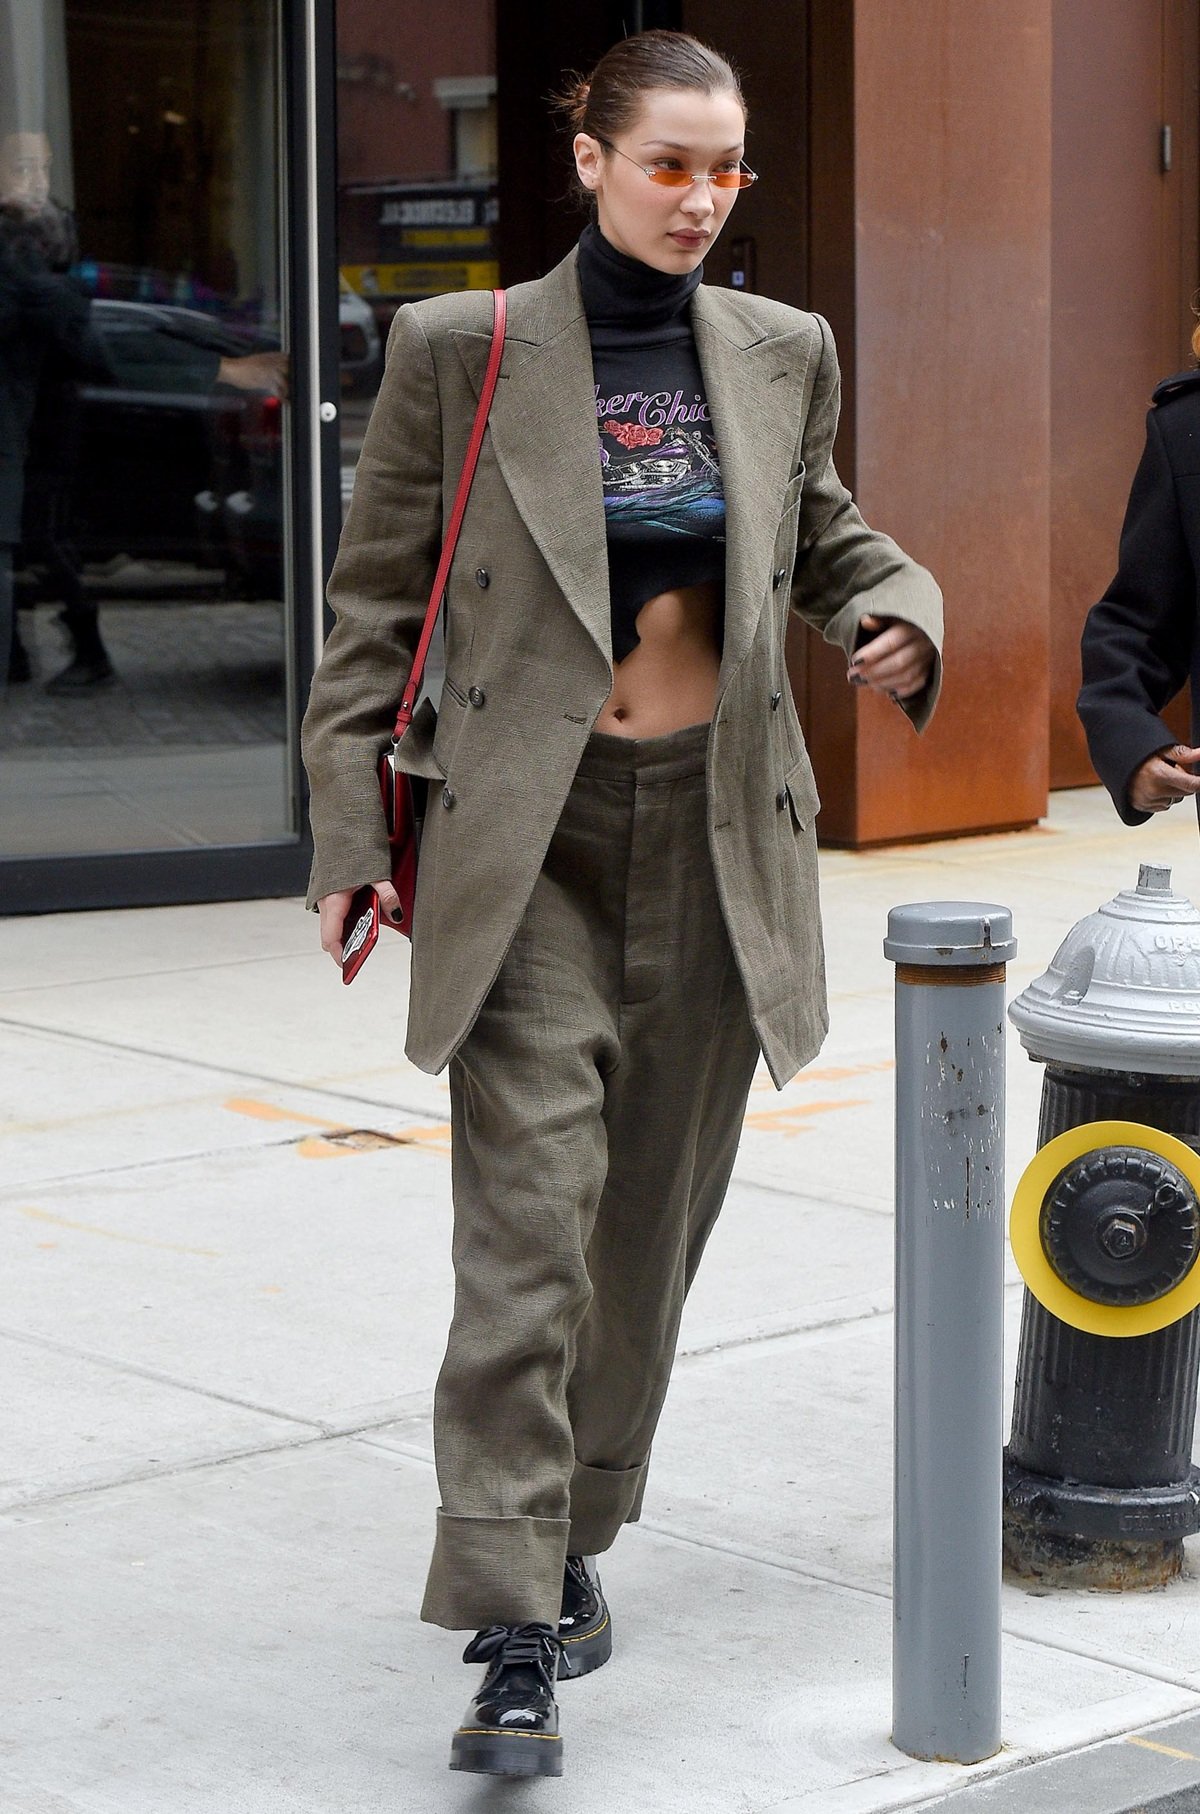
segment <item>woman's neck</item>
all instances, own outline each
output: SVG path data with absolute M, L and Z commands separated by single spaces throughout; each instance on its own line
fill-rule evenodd
M 681 275 L 664 273 L 614 248 L 594 220 L 585 227 L 578 246 L 578 271 L 585 312 L 590 325 L 652 328 L 686 317 L 691 297 L 703 278 L 703 265 Z

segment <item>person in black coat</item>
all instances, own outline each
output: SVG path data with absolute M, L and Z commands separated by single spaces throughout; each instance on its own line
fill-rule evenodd
M 12 575 L 14 549 L 21 538 L 28 440 L 43 370 L 49 357 L 58 358 L 67 369 L 86 370 L 96 355 L 89 325 L 89 299 L 76 280 L 55 268 L 45 236 L 55 225 L 44 201 L 23 186 L 23 168 L 12 149 L 41 135 L 9 134 L 0 144 L 0 331 L 0 693 L 7 678 L 14 635 Z
M 1089 612 L 1082 636 L 1083 685 L 1077 703 L 1093 764 L 1126 824 L 1136 824 L 1190 796 L 1200 795 L 1200 686 L 1200 369 L 1167 378 L 1154 390 L 1144 450 L 1132 487 L 1121 537 L 1118 572 L 1103 597 Z M 1168 702 L 1190 680 L 1192 745 L 1178 743 L 1160 715 Z M 1200 327 L 1192 342 L 1200 358 Z

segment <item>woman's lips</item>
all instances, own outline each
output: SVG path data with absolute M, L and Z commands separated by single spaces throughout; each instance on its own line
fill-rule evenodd
M 679 244 L 689 249 L 694 249 L 706 243 L 708 235 L 702 232 L 689 232 L 685 230 L 677 230 L 668 235 Z

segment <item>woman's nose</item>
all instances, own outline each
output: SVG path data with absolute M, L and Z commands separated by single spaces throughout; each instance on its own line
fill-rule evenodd
M 715 212 L 715 204 L 711 191 L 712 185 L 706 180 L 693 182 L 683 204 L 685 211 L 696 219 L 705 219 Z

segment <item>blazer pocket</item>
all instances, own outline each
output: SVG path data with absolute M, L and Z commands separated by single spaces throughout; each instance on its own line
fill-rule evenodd
M 448 776 L 456 747 L 468 714 L 467 701 L 447 675 L 444 681 L 432 747 L 434 757 L 443 775 Z
M 445 775 L 435 756 L 433 747 L 438 723 L 431 700 L 425 699 L 420 704 L 410 726 L 397 747 L 396 758 L 397 766 L 405 773 L 437 782 L 445 779 Z
M 801 461 L 785 486 L 782 508 L 782 513 L 786 513 L 800 499 L 806 475 L 806 467 Z
M 820 809 L 821 804 L 810 764 L 807 758 L 802 758 L 785 776 L 785 785 L 793 821 L 796 828 L 806 830 L 811 828 Z

